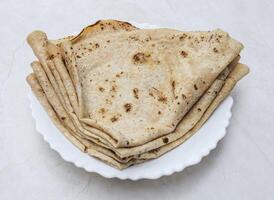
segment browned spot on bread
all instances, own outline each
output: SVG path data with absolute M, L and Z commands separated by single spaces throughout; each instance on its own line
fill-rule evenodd
M 117 87 L 118 86 L 114 84 L 113 86 L 112 84 L 111 90 L 112 92 L 116 92 Z
M 200 112 L 201 110 L 201 108 L 196 109 Z
M 197 90 L 198 88 L 196 84 L 194 84 L 194 89 Z
M 50 61 L 51 60 L 54 59 L 55 56 L 52 54 L 50 55 L 49 56 Z
M 99 111 L 99 113 L 104 114 L 106 112 L 105 108 L 100 108 Z
M 129 36 L 129 38 L 135 41 L 140 41 L 138 40 L 140 39 L 135 36 Z
M 161 111 L 158 111 L 159 116 L 161 113 Z
M 168 138 L 164 138 L 162 139 L 165 144 L 168 143 L 169 139 Z
M 182 94 L 182 98 L 185 99 L 187 98 L 186 95 Z
M 171 83 L 172 91 L 174 97 L 175 99 L 175 83 L 174 79 Z
M 209 39 L 208 41 L 210 42 L 212 40 L 213 36 L 213 34 L 212 34 Z
M 114 122 L 118 121 L 118 117 L 117 116 L 113 116 L 110 120 L 112 121 L 110 122 Z
M 167 97 L 163 96 L 159 96 L 161 97 L 158 97 L 158 101 L 164 103 L 168 102 L 167 101 Z
M 181 54 L 185 59 L 188 55 L 188 53 L 184 51 L 181 51 Z
M 65 117 L 61 117 L 62 120 L 65 120 L 67 118 Z
M 124 103 L 124 107 L 126 112 L 130 112 L 132 108 L 132 105 L 130 103 L 126 103 L 125 105 Z
M 107 40 L 107 43 L 110 43 L 110 40 Z
M 100 46 L 97 42 L 95 45 L 95 48 L 99 48 Z
M 182 34 L 179 38 L 180 40 L 184 40 L 187 36 L 184 32 L 183 35 Z
M 138 88 L 134 88 L 133 91 L 134 97 L 137 99 L 139 99 L 139 94 L 138 96 L 139 89 Z
M 82 57 L 78 55 L 75 57 L 80 58 Z
M 138 52 L 140 53 L 136 53 L 133 57 L 132 60 L 133 58 L 133 63 L 136 64 L 141 64 L 146 62 L 148 57 L 150 57 L 150 54 L 146 54 L 142 53 Z
M 116 77 L 119 78 L 120 76 L 120 74 L 116 74 Z
M 106 90 L 104 88 L 100 86 L 99 88 L 98 86 L 99 91 L 104 92 Z
M 218 53 L 218 49 L 215 47 L 214 46 L 213 51 L 216 53 Z

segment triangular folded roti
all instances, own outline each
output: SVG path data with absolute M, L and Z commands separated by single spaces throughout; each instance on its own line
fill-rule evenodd
M 178 124 L 186 113 L 222 71 L 239 53 L 242 48 L 241 44 L 230 38 L 227 34 L 220 30 L 209 32 L 183 32 L 167 29 L 155 29 L 151 30 L 136 30 L 125 32 L 98 35 L 70 45 L 73 52 L 70 58 L 77 69 L 79 79 L 75 82 L 76 88 L 80 88 L 81 92 L 79 96 L 80 114 L 81 120 L 91 126 L 104 131 L 117 141 L 117 147 L 140 145 L 167 134 L 173 132 Z

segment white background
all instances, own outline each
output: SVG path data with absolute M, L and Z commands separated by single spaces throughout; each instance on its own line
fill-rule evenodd
M 274 199 L 274 79 L 274 1 L 251 0 L 229 1 L 196 1 L 192 0 L 184 1 L 177 0 L 171 1 L 131 1 L 127 0 L 111 1 L 72 1 L 28 0 L 22 1 L 0 0 L 0 7 L 0 152 L 0 199 L 110 199 L 116 200 L 131 199 L 222 199 Z M 47 32 L 50 38 L 62 37 L 63 35 L 79 31 L 83 27 L 103 18 L 112 18 L 130 21 L 143 22 L 189 30 L 205 30 L 219 28 L 229 32 L 233 37 L 244 43 L 245 47 L 242 53 L 241 61 L 250 67 L 251 73 L 239 83 L 233 92 L 234 101 L 233 115 L 227 136 L 220 142 L 215 150 L 198 165 L 188 168 L 181 172 L 154 181 L 144 180 L 136 182 L 113 179 L 106 179 L 98 175 L 86 172 L 62 160 L 58 154 L 49 148 L 42 138 L 35 130 L 34 121 L 31 117 L 27 93 L 27 86 L 24 80 L 26 75 L 30 72 L 29 64 L 34 58 L 30 49 L 26 44 L 25 39 L 28 33 L 35 29 L 41 29 Z

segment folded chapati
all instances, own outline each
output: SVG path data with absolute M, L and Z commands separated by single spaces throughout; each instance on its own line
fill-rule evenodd
M 184 32 L 168 29 L 153 29 L 149 30 L 139 29 L 127 23 L 116 21 L 109 20 L 100 22 L 86 28 L 77 36 L 55 41 L 48 41 L 45 33 L 38 31 L 32 33 L 28 36 L 28 41 L 39 61 L 31 63 L 34 73 L 29 76 L 27 80 L 38 99 L 60 131 L 82 150 L 120 169 L 157 157 L 170 150 L 180 144 L 197 131 L 223 99 L 227 96 L 237 81 L 248 72 L 247 67 L 243 65 L 237 64 L 242 45 L 220 30 L 208 32 Z

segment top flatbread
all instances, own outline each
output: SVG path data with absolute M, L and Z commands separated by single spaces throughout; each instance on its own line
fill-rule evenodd
M 80 114 L 82 121 L 107 133 L 117 140 L 118 146 L 133 146 L 142 144 L 172 132 L 185 114 L 212 83 L 220 73 L 239 53 L 242 48 L 240 43 L 230 38 L 227 33 L 220 30 L 209 32 L 183 32 L 167 29 L 155 29 L 151 30 L 134 30 L 127 32 L 97 35 L 78 42 L 71 43 L 70 47 L 73 52 L 70 57 L 77 69 L 79 80 L 75 82 L 76 87 L 80 88 L 81 92 L 79 96 Z M 67 49 L 70 44 L 66 43 Z

